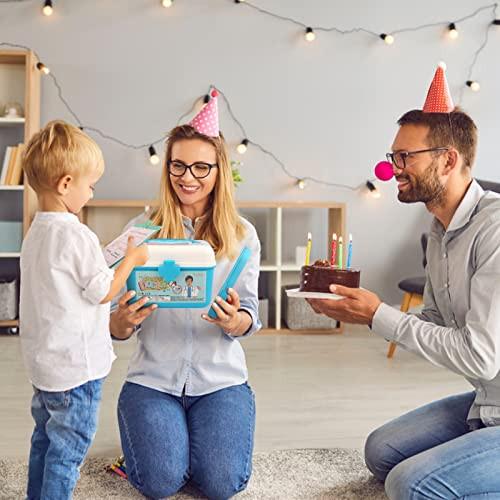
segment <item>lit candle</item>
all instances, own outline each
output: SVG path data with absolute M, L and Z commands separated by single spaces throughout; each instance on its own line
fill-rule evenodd
M 352 234 L 349 234 L 348 252 L 347 257 L 347 268 L 349 269 L 351 268 L 352 254 Z
M 343 239 L 341 235 L 338 240 L 338 268 L 341 269 L 343 268 Z
M 312 235 L 309 231 L 308 234 L 308 238 L 306 250 L 306 256 L 305 265 L 309 265 L 310 261 L 310 257 L 312 244 Z
M 337 234 L 335 233 L 332 234 L 331 249 L 331 258 L 330 262 L 331 266 L 335 266 L 336 256 L 337 238 Z

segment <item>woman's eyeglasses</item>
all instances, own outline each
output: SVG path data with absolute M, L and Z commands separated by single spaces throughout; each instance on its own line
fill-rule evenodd
M 168 160 L 167 163 L 168 172 L 172 175 L 178 177 L 182 177 L 188 169 L 193 177 L 199 179 L 207 177 L 210 173 L 213 168 L 217 168 L 219 166 L 216 164 L 211 164 L 203 162 L 196 162 L 190 165 L 188 165 L 183 162 L 179 160 Z
M 391 153 L 386 153 L 386 160 L 399 169 L 405 169 L 407 165 L 406 164 L 407 159 L 412 157 L 414 155 L 427 152 L 434 152 L 439 151 L 441 152 L 448 151 L 449 148 L 445 147 L 437 147 L 428 149 L 413 151 L 399 151 Z

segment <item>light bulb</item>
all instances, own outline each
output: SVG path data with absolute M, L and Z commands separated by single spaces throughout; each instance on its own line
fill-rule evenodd
M 47 75 L 50 73 L 50 69 L 42 63 L 40 62 L 39 61 L 36 65 L 36 68 L 40 71 L 46 75 Z
M 316 35 L 311 27 L 307 27 L 305 33 L 305 39 L 310 42 L 314 41 L 316 37 Z
M 456 30 L 456 26 L 454 23 L 450 23 L 448 26 L 448 35 L 450 38 L 451 39 L 457 39 L 459 35 L 459 33 L 457 29 Z
M 390 34 L 381 33 L 380 38 L 388 45 L 392 45 L 394 42 L 394 36 Z
M 52 15 L 53 11 L 53 9 L 52 0 L 45 0 L 44 3 L 44 7 L 43 5 L 42 11 L 45 16 L 48 16 Z
M 470 87 L 472 91 L 477 92 L 480 90 L 480 86 L 479 82 L 470 80 L 469 79 L 466 83 L 466 85 Z
M 306 186 L 306 181 L 303 179 L 299 179 L 297 182 L 297 186 L 300 190 L 304 190 Z
M 366 183 L 366 186 L 370 193 L 374 198 L 380 198 L 381 196 L 381 194 L 377 188 L 374 183 L 368 180 Z
M 173 2 L 173 0 L 162 0 L 162 6 L 166 8 L 168 8 L 172 6 Z
M 152 165 L 156 165 L 159 164 L 160 160 L 160 159 L 156 152 L 154 147 L 151 145 L 148 149 L 150 156 L 149 160 Z
M 247 139 L 243 139 L 236 149 L 239 154 L 244 154 L 247 150 L 249 141 Z

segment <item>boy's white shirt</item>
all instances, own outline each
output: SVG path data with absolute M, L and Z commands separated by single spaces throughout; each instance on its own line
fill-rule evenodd
M 97 236 L 73 214 L 61 212 L 38 212 L 24 240 L 21 253 L 20 332 L 21 345 L 25 364 L 32 384 L 38 389 L 48 391 L 66 391 L 90 381 L 104 377 L 110 372 L 112 363 L 115 358 L 109 329 L 110 303 L 100 304 L 109 291 L 115 272 L 107 267 Z

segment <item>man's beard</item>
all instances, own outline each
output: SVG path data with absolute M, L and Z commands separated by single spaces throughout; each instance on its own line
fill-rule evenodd
M 431 206 L 440 206 L 445 198 L 445 187 L 440 184 L 437 173 L 438 167 L 438 162 L 436 158 L 427 169 L 418 177 L 412 177 L 398 176 L 398 179 L 405 178 L 409 183 L 406 189 L 398 192 L 398 200 L 404 203 L 409 203 L 422 202 L 426 204 L 428 208 Z

